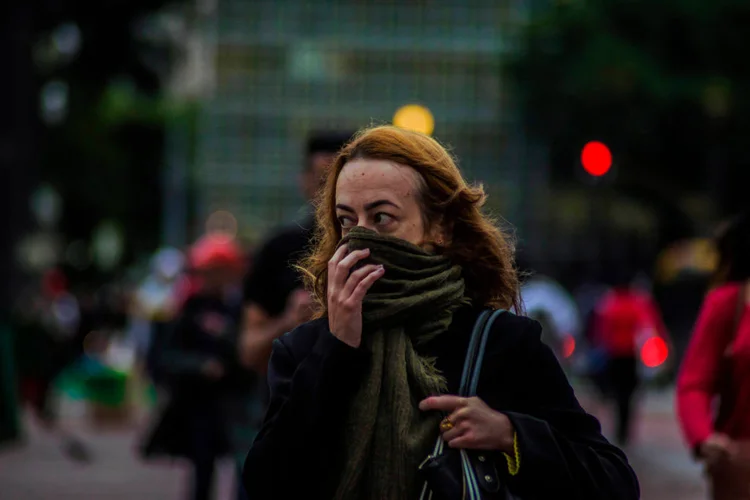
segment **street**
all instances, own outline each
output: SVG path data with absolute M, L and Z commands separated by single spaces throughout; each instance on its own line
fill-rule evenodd
M 638 476 L 643 500 L 703 500 L 707 498 L 701 467 L 691 457 L 682 439 L 674 416 L 672 391 L 662 391 L 648 394 L 641 403 L 639 417 L 636 428 L 634 442 L 626 451 L 630 461 Z M 609 431 L 612 427 L 611 411 L 589 398 L 579 391 L 579 399 L 586 409 L 600 418 L 605 434 L 609 438 Z
M 129 429 L 116 429 L 94 432 L 87 428 L 87 422 L 83 414 L 85 410 L 79 402 L 67 402 L 63 409 L 67 426 L 77 430 L 77 435 L 83 438 L 92 450 L 94 461 L 88 465 L 74 464 L 62 454 L 56 440 L 34 423 L 33 419 L 26 418 L 27 438 L 26 443 L 0 451 L 0 500 L 167 500 L 184 498 L 187 478 L 186 468 L 180 463 L 156 462 L 146 463 L 137 458 L 134 451 L 145 425 L 139 425 Z M 233 483 L 231 464 L 227 463 L 220 468 L 217 484 L 218 499 L 234 498 L 231 494 Z M 147 419 L 138 419 L 145 424 Z
M 138 433 L 134 430 L 120 430 L 95 433 L 85 430 L 84 422 L 79 416 L 71 419 L 79 421 L 78 426 L 95 454 L 95 462 L 85 467 L 72 463 L 59 453 L 55 440 L 30 422 L 27 444 L 0 451 L 0 500 L 132 500 L 176 500 L 184 497 L 185 470 L 177 464 L 146 464 L 134 458 L 133 449 Z M 650 395 L 642 405 L 642 419 L 639 423 L 637 440 L 628 453 L 641 481 L 643 500 L 697 500 L 705 498 L 700 469 L 690 458 L 679 436 L 671 408 L 671 395 L 667 392 Z M 233 480 L 231 466 L 224 466 L 220 474 L 217 499 L 224 500 L 232 498 Z M 606 432 L 609 427 L 610 419 L 607 411 L 581 394 L 582 404 L 601 418 Z

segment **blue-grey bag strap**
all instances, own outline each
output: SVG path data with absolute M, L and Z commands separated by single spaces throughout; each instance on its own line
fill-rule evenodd
M 475 322 L 467 349 L 463 368 L 461 382 L 459 388 L 459 395 L 466 397 L 470 389 L 470 385 L 473 377 L 474 366 L 476 362 L 484 330 L 493 311 L 487 309 L 482 311 Z
M 480 338 L 476 347 L 476 352 L 473 354 L 474 358 L 472 365 L 472 373 L 467 391 L 464 395 L 466 397 L 474 397 L 477 393 L 477 388 L 481 372 L 486 346 L 493 324 L 497 317 L 506 312 L 505 310 L 497 310 L 491 313 L 491 314 L 482 327 Z M 466 450 L 460 450 L 462 468 L 467 488 L 467 498 L 470 500 L 481 500 L 482 497 L 475 469 L 472 465 L 468 454 Z
M 477 351 L 473 365 L 473 371 L 467 393 L 466 394 L 467 397 L 472 397 L 477 395 L 477 389 L 487 343 L 492 327 L 496 319 L 502 314 L 508 311 L 500 309 L 491 313 L 483 328 Z
M 507 311 L 485 309 L 480 314 L 475 323 L 467 349 L 459 392 L 462 397 L 475 397 L 480 375 L 486 346 L 492 326 L 496 318 Z M 461 464 L 467 487 L 468 499 L 473 500 L 482 500 L 475 472 L 470 463 L 469 457 L 465 450 L 460 450 Z M 436 442 L 433 452 L 433 456 L 442 455 L 444 447 L 444 442 L 440 434 Z M 425 500 L 432 497 L 426 482 L 420 496 L 420 500 Z

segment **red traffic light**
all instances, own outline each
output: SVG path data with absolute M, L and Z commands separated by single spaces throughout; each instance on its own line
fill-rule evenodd
M 612 165 L 612 155 L 608 147 L 603 143 L 596 141 L 590 141 L 584 147 L 581 156 L 581 163 L 588 174 L 598 177 L 606 174 L 610 169 Z

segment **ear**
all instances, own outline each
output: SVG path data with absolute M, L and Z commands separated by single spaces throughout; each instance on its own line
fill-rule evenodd
M 434 242 L 438 247 L 446 247 L 450 245 L 452 241 L 453 228 L 453 224 L 446 222 L 444 218 L 440 217 L 437 221 L 434 221 L 431 225 L 429 233 L 429 239 Z

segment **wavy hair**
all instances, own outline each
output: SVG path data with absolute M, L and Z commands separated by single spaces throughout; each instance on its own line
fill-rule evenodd
M 514 267 L 514 246 L 511 240 L 482 209 L 487 197 L 481 185 L 471 186 L 466 182 L 449 152 L 435 140 L 426 135 L 392 126 L 380 126 L 359 131 L 339 153 L 327 174 L 325 185 L 317 198 L 316 229 L 312 251 L 300 264 L 306 286 L 312 293 L 318 305 L 316 317 L 327 315 L 327 278 L 328 262 L 332 257 L 342 236 L 341 228 L 336 216 L 336 186 L 339 175 L 348 162 L 358 159 L 382 160 L 408 166 L 416 171 L 420 178 L 420 202 L 427 227 L 439 221 L 446 230 L 447 242 L 438 250 L 462 267 L 468 296 L 475 305 L 507 309 L 520 308 L 518 275 Z

